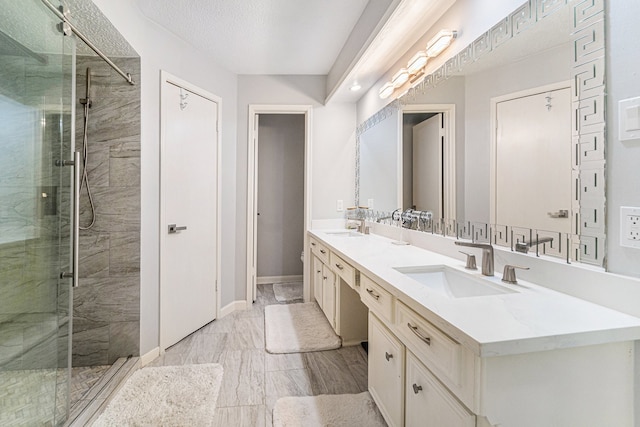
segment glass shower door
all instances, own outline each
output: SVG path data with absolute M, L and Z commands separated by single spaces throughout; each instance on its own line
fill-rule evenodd
M 70 271 L 72 168 L 58 166 L 56 161 L 72 159 L 72 103 L 74 51 L 73 40 L 57 30 L 59 20 L 38 0 L 0 0 L 3 11 L 0 21 L 0 426 L 37 426 L 60 425 L 67 419 L 69 397 L 71 280 L 60 276 L 61 271 Z

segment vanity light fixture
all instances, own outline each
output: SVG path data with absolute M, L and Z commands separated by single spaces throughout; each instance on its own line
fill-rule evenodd
M 409 80 L 409 73 L 406 68 L 402 68 L 393 76 L 392 81 L 391 81 L 394 88 L 396 88 L 400 87 Z
M 407 70 L 410 75 L 415 75 L 419 74 L 426 65 L 428 61 L 428 57 L 425 51 L 420 51 L 414 55 L 409 61 L 407 65 Z
M 451 41 L 457 37 L 457 31 L 451 30 L 441 30 L 431 39 L 427 45 L 426 49 L 426 53 L 428 57 L 436 57 L 451 44 Z
M 389 97 L 393 93 L 395 88 L 391 82 L 387 82 L 379 91 L 379 95 L 381 99 L 385 99 Z

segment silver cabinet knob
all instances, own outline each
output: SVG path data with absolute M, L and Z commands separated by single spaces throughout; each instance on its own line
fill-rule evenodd
M 423 390 L 423 387 L 418 385 L 414 383 L 412 386 L 415 395 L 419 393 L 419 391 Z
M 391 358 L 393 358 L 393 355 L 387 352 L 385 352 L 385 357 L 388 362 Z

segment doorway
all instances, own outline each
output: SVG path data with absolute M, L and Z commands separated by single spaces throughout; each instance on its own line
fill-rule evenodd
M 262 114 L 257 117 L 258 121 L 257 174 L 257 284 L 285 282 L 303 282 L 303 267 L 300 256 L 304 246 L 304 116 L 297 114 Z
M 162 351 L 216 318 L 219 306 L 220 248 L 220 178 L 220 134 L 219 130 L 221 103 L 220 98 L 162 71 L 161 102 L 161 128 L 160 263 L 160 346 Z
M 456 165 L 455 134 L 455 105 L 408 105 L 404 107 L 400 116 L 401 184 L 402 206 L 403 210 L 412 209 L 431 212 L 435 221 L 456 219 Z
M 302 265 L 300 252 L 306 245 L 307 240 L 306 231 L 310 228 L 311 196 L 311 164 L 310 160 L 311 140 L 311 106 L 267 106 L 249 105 L 248 170 L 247 245 L 247 305 L 255 301 L 258 283 L 270 283 L 274 281 L 303 280 L 303 300 L 309 300 L 309 278 L 302 273 L 309 262 L 309 253 L 304 252 Z

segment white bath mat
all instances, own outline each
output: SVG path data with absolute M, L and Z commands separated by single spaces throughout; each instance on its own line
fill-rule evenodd
M 269 305 L 265 307 L 265 330 L 266 350 L 271 353 L 292 353 L 318 351 L 335 349 L 341 347 L 341 339 L 335 333 L 316 302 L 281 305 Z
M 219 364 L 199 364 L 195 365 L 150 367 L 138 370 L 128 379 L 92 427 L 113 426 L 208 426 L 213 424 L 215 407 L 223 376 L 223 367 Z
M 298 397 L 286 397 L 278 399 L 275 404 L 273 412 L 273 427 L 288 427 L 301 426 L 310 427 L 317 426 L 346 427 L 361 426 L 374 427 L 378 426 L 383 427 L 387 425 L 368 391 L 357 394 L 329 395 Z
M 275 299 L 279 302 L 287 302 L 302 301 L 303 297 L 303 282 L 288 282 L 286 283 L 277 283 L 273 284 L 273 288 Z

